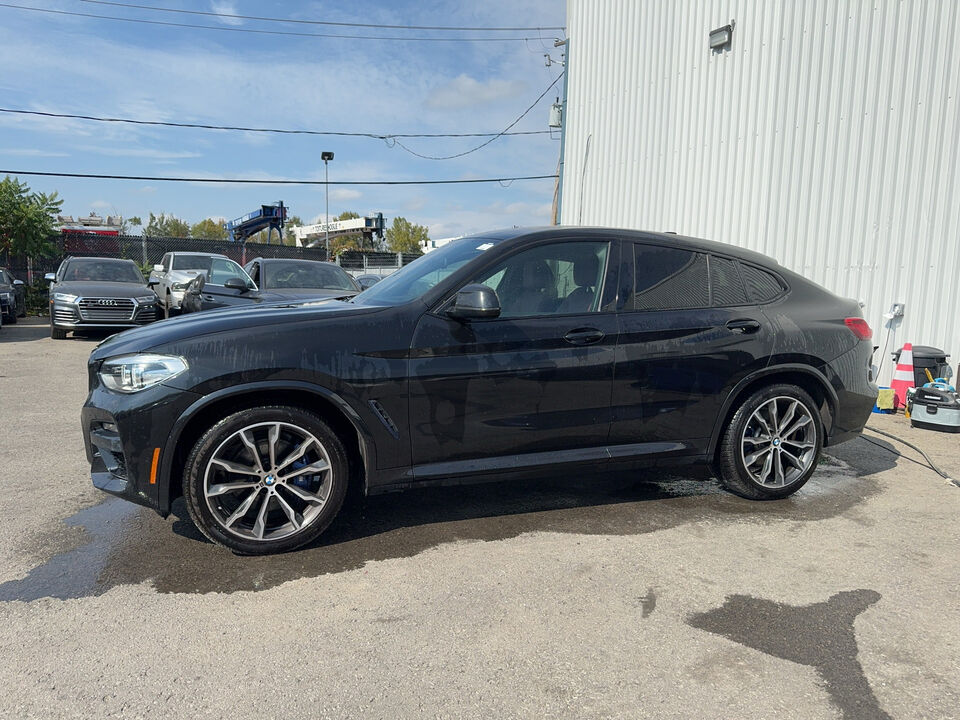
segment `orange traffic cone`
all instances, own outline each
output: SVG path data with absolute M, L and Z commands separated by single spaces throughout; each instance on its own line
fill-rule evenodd
M 915 381 L 912 352 L 912 343 L 907 342 L 903 347 L 892 378 L 891 385 L 899 404 L 905 406 L 907 389 L 915 386 Z

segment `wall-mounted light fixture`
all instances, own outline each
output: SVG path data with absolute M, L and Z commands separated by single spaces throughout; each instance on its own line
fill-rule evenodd
M 718 51 L 725 49 L 729 49 L 732 43 L 732 35 L 734 27 L 734 22 L 732 19 L 729 24 L 713 30 L 709 34 L 709 46 L 711 50 Z

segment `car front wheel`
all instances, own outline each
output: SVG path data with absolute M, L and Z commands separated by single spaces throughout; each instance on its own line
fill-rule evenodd
M 784 498 L 795 492 L 807 482 L 817 467 L 823 440 L 823 430 L 816 404 L 807 392 L 795 385 L 779 384 L 761 389 L 749 396 L 735 413 L 722 438 L 719 459 L 721 484 L 731 492 L 750 499 L 763 500 Z
M 241 554 L 257 555 L 288 551 L 309 543 L 326 529 L 339 511 L 346 493 L 348 481 L 348 461 L 342 442 L 323 420 L 311 412 L 296 407 L 274 406 L 240 411 L 225 418 L 209 429 L 197 442 L 187 460 L 184 477 L 184 495 L 190 516 L 201 531 L 212 541 Z

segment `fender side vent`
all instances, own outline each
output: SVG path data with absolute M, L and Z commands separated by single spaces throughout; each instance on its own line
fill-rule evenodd
M 373 411 L 395 439 L 399 439 L 399 429 L 383 407 L 377 400 L 369 400 L 368 402 Z

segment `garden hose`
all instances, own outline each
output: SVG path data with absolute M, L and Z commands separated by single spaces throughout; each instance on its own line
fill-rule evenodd
M 871 426 L 867 426 L 864 428 L 897 441 L 911 448 L 921 454 L 926 461 L 929 468 L 933 470 L 942 477 L 955 486 L 960 487 L 960 482 L 952 478 L 946 473 L 939 468 L 923 450 L 915 445 L 895 435 Z M 870 442 L 869 438 L 863 438 Z M 903 457 L 900 453 L 895 453 Z

